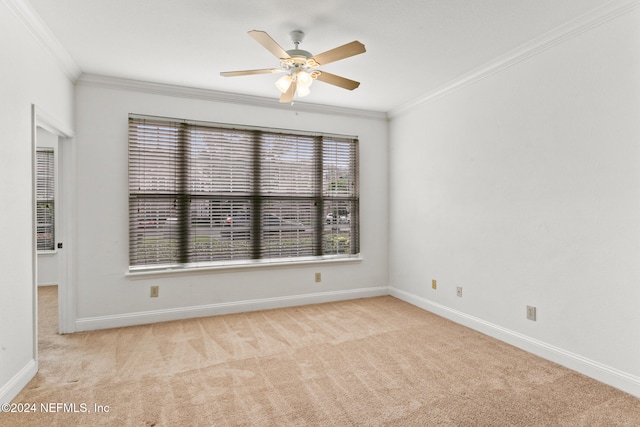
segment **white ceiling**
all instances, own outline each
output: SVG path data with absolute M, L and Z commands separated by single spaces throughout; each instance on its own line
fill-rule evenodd
M 312 92 L 303 102 L 386 112 L 430 92 L 547 32 L 607 2 L 600 0 L 246 0 L 27 0 L 84 73 L 267 97 L 277 99 L 279 94 L 274 85 L 278 75 L 261 75 L 225 78 L 218 75 L 222 71 L 278 67 L 280 61 L 245 33 L 253 29 L 266 31 L 285 49 L 293 48 L 288 32 L 298 28 L 307 35 L 300 48 L 316 54 L 357 39 L 366 46 L 366 53 L 326 65 L 320 69 L 362 82 L 360 87 L 352 92 L 319 82 L 312 85 Z

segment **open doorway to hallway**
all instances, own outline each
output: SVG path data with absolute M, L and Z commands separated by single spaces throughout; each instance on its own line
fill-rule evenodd
M 35 193 L 36 217 L 37 273 L 37 284 L 38 298 L 40 298 L 41 290 L 48 295 L 54 293 L 57 298 L 60 281 L 61 257 L 58 246 L 59 238 L 60 211 L 59 206 L 60 197 L 59 172 L 59 136 L 41 127 L 36 128 L 36 189 Z M 41 317 L 38 309 L 38 323 L 39 333 L 42 333 L 41 327 L 52 328 L 57 333 L 59 328 L 58 302 L 56 298 L 53 316 Z M 49 309 L 52 304 L 48 304 Z
M 38 285 L 57 285 L 57 319 L 55 323 L 58 333 L 67 333 L 74 332 L 75 314 L 73 310 L 75 299 L 73 291 L 73 271 L 70 267 L 71 251 L 73 251 L 73 178 L 76 170 L 72 160 L 74 155 L 73 130 L 60 123 L 54 116 L 32 103 L 32 151 L 34 184 L 33 189 L 33 261 L 33 298 L 34 358 L 37 364 L 38 332 Z M 53 147 L 55 154 L 54 164 L 55 172 L 55 189 L 53 201 L 47 200 L 45 205 L 52 206 L 54 229 L 51 233 L 53 245 L 46 250 L 37 250 L 38 230 L 37 210 L 38 204 L 36 192 L 36 160 L 38 148 Z M 48 234 L 46 225 L 40 231 Z

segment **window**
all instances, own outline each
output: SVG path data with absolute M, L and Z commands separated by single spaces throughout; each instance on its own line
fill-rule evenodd
M 51 251 L 55 250 L 55 192 L 54 150 L 51 148 L 38 148 L 36 151 L 36 219 L 37 251 Z
M 359 253 L 358 146 L 356 138 L 263 129 L 226 126 L 135 116 L 129 118 L 129 199 L 130 269 L 160 268 L 238 263 L 255 260 L 318 259 L 329 257 L 349 257 Z

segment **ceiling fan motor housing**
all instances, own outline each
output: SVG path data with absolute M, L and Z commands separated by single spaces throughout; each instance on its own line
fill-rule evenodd
M 294 59 L 297 57 L 301 57 L 305 63 L 307 59 L 312 57 L 313 55 L 309 52 L 304 50 L 298 49 L 292 49 L 287 51 L 287 55 L 288 54 Z

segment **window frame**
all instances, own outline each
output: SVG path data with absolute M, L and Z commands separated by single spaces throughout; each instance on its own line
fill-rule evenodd
M 345 262 L 361 260 L 359 232 L 359 142 L 358 137 L 314 132 L 206 122 L 133 114 L 129 114 L 129 166 L 128 170 L 129 184 L 129 274 L 156 273 L 179 271 L 196 271 L 218 269 L 315 263 L 322 262 Z M 168 263 L 154 263 L 134 262 L 134 245 L 135 221 L 139 220 L 134 199 L 141 197 L 133 191 L 132 163 L 137 162 L 132 155 L 132 128 L 147 120 L 156 125 L 160 123 L 187 129 L 191 133 L 204 128 L 215 131 L 258 135 L 251 143 L 253 152 L 251 161 L 252 185 L 251 194 L 217 196 L 219 202 L 233 200 L 250 201 L 253 218 L 250 227 L 252 236 L 261 236 L 250 241 L 253 246 L 251 254 L 237 259 L 228 259 L 197 261 L 199 254 L 196 249 L 187 248 L 188 237 L 193 227 L 193 215 L 190 205 L 194 200 L 204 199 L 210 201 L 215 198 L 201 197 L 185 188 L 193 188 L 195 178 L 184 177 L 190 166 L 180 165 L 181 160 L 177 161 L 178 176 L 173 184 L 183 188 L 167 196 L 175 196 L 178 227 L 178 259 Z M 302 196 L 288 195 L 282 197 L 261 195 L 259 189 L 272 182 L 264 179 L 262 154 L 258 153 L 264 146 L 263 134 L 278 140 L 291 137 L 295 141 L 300 139 L 313 141 L 314 185 L 314 194 L 306 193 Z M 308 210 L 314 211 L 310 225 L 313 242 L 313 253 L 304 253 L 293 256 L 281 255 L 273 257 L 264 256 L 265 231 L 267 220 L 258 218 L 274 215 L 265 210 L 269 199 L 277 201 L 287 200 L 288 206 L 300 201 L 314 204 Z M 332 143 L 343 148 L 348 147 L 349 187 L 346 195 L 338 191 L 328 192 L 324 149 Z M 325 247 L 329 245 L 326 235 L 325 206 L 326 201 L 336 204 L 331 205 L 335 212 L 343 212 L 349 207 L 347 250 L 342 245 L 342 254 L 338 248 L 335 253 L 328 253 Z M 192 155 L 188 142 L 178 139 L 178 150 L 190 152 L 177 154 L 186 158 Z M 332 225 L 330 230 L 337 229 L 340 234 L 340 226 Z M 337 190 L 339 185 L 332 181 L 333 188 Z M 335 248 L 339 246 L 334 236 Z M 291 207 L 293 213 L 298 211 Z M 212 145 L 208 150 L 214 150 Z
M 55 147 L 39 146 L 36 149 L 36 190 L 35 194 L 36 212 L 36 251 L 38 255 L 49 254 L 54 254 L 57 252 L 56 241 L 56 235 L 57 229 L 56 224 L 57 216 L 57 153 Z M 41 232 L 38 231 L 42 228 L 46 228 L 46 233 L 52 236 L 48 239 L 44 239 L 40 237 Z M 41 212 L 40 205 L 42 203 L 51 205 L 48 209 L 48 214 Z M 44 217 L 48 216 L 49 222 L 44 222 Z M 47 242 L 49 243 L 48 247 L 40 248 Z M 46 160 L 40 157 L 46 152 Z M 46 175 L 41 174 L 42 170 L 46 170 Z

